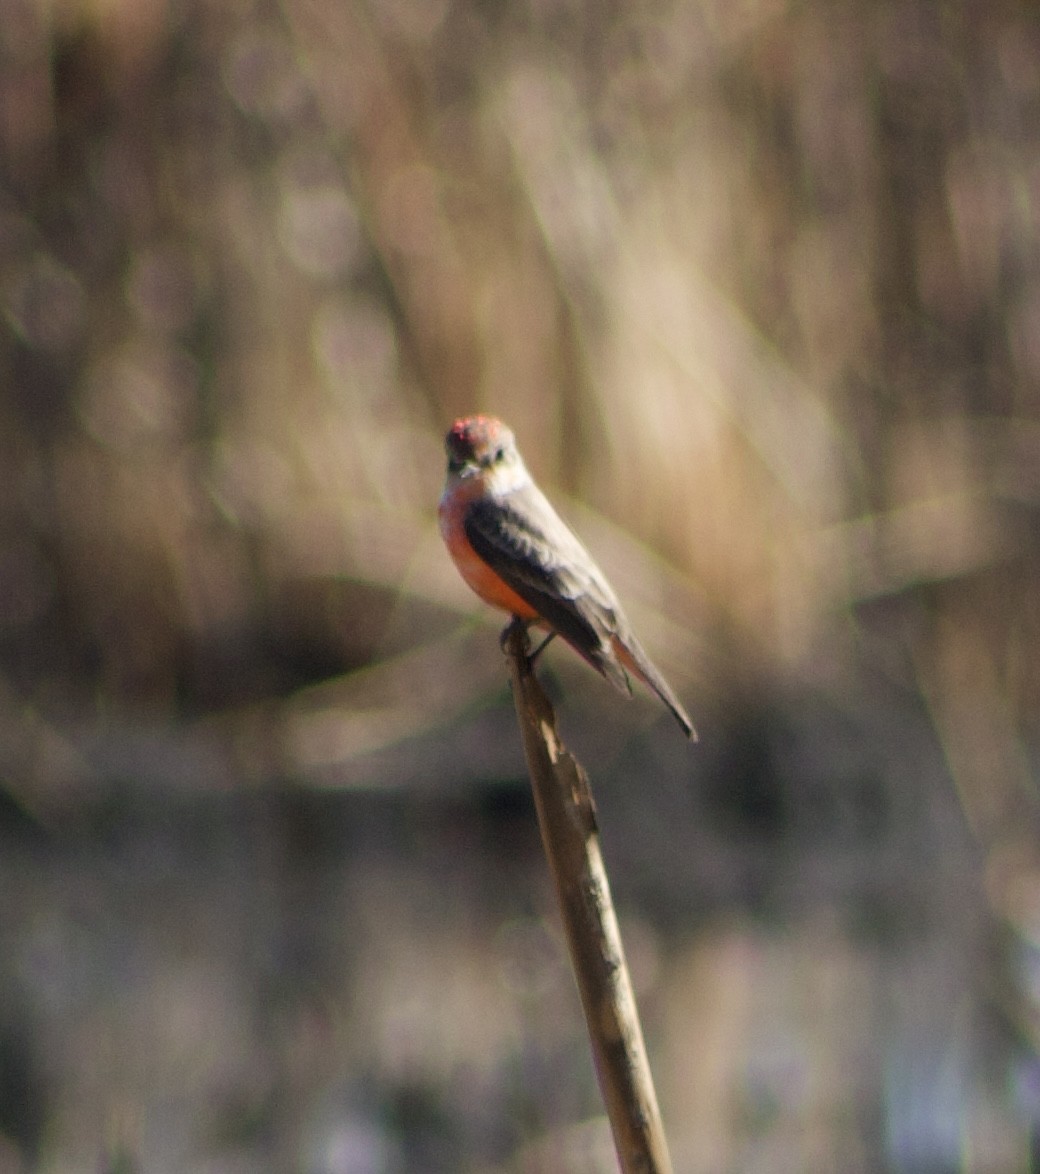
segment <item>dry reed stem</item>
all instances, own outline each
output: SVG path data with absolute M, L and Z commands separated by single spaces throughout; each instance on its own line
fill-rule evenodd
M 531 668 L 525 625 L 515 619 L 504 635 L 503 645 L 510 665 L 514 697 L 544 847 L 556 890 L 573 969 L 583 1006 L 598 1077 L 623 1174 L 671 1174 L 672 1168 L 597 833 L 594 803 L 586 772 L 559 740 L 554 713 Z

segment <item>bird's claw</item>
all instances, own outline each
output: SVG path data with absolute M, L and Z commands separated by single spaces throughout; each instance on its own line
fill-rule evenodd
M 500 645 L 503 651 L 508 653 L 511 641 L 515 638 L 520 640 L 519 646 L 526 656 L 528 644 L 527 634 L 528 630 L 528 623 L 514 614 L 500 635 Z
M 500 646 L 507 654 L 514 639 L 519 641 L 518 646 L 531 666 L 544 649 L 556 635 L 555 631 L 550 631 L 534 650 L 530 651 L 529 633 L 530 621 L 514 615 L 507 626 L 503 629 L 500 635 Z

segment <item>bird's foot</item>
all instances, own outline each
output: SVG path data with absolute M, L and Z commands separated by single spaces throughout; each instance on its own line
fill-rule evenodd
M 528 644 L 528 622 L 513 614 L 510 621 L 502 631 L 500 635 L 500 645 L 503 651 L 507 653 L 510 651 L 510 645 L 516 640 L 517 646 L 526 655 Z
M 508 653 L 512 647 L 518 647 L 524 654 L 529 664 L 533 667 L 535 661 L 557 633 L 551 630 L 533 651 L 529 651 L 529 637 L 530 621 L 526 620 L 514 615 L 507 626 L 503 630 L 500 636 L 500 644 L 504 652 Z

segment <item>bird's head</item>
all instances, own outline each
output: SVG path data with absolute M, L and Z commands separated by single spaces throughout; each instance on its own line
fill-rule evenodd
M 467 479 L 480 476 L 491 489 L 505 491 L 526 479 L 526 471 L 516 445 L 513 432 L 497 418 L 484 415 L 477 415 L 457 419 L 447 434 L 445 443 L 448 459 L 448 478 Z

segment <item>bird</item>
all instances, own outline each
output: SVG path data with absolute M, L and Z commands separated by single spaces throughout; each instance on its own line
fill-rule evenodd
M 494 416 L 480 414 L 457 418 L 446 435 L 447 477 L 438 508 L 439 529 L 448 551 L 464 581 L 485 602 L 508 613 L 522 623 L 548 629 L 549 635 L 534 655 L 557 634 L 624 695 L 631 696 L 630 673 L 645 684 L 670 711 L 691 741 L 697 738 L 691 719 L 671 687 L 644 650 L 606 577 L 572 529 L 562 519 L 528 472 L 511 429 Z

